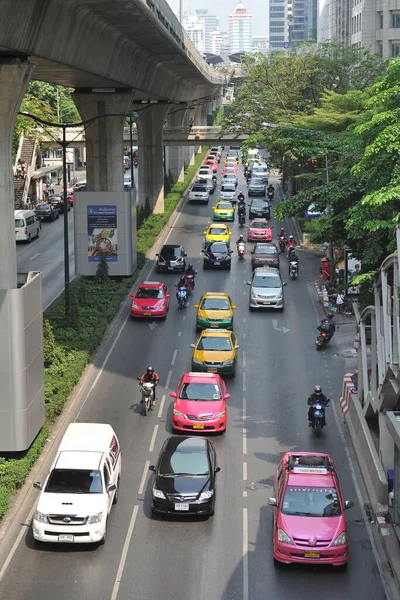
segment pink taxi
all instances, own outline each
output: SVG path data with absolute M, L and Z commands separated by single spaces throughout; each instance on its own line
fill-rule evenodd
M 220 375 L 212 373 L 200 373 L 188 372 L 181 377 L 175 392 L 171 392 L 170 396 L 175 398 L 172 413 L 172 432 L 177 431 L 209 433 L 225 432 L 227 424 L 227 400 L 232 396 L 227 393 L 226 385 Z
M 284 455 L 277 469 L 274 497 L 269 498 L 268 504 L 274 507 L 273 534 L 273 556 L 276 561 L 288 564 L 292 563 L 331 564 L 337 567 L 346 564 L 348 559 L 348 543 L 345 510 L 354 506 L 352 501 L 343 501 L 338 478 L 332 459 L 328 454 L 305 452 L 289 452 Z
M 248 241 L 262 241 L 271 242 L 273 236 L 272 229 L 267 219 L 256 218 L 249 224 L 248 231 Z

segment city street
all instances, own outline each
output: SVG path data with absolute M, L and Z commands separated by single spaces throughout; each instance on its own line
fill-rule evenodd
M 203 271 L 200 251 L 206 225 L 211 222 L 212 206 L 218 198 L 217 191 L 208 206 L 184 205 L 170 231 L 168 243 L 182 243 L 198 273 L 190 304 L 184 311 L 178 310 L 174 294 L 177 275 L 157 275 L 152 262 L 143 279 L 165 281 L 171 293 L 171 306 L 166 322 L 136 322 L 124 318 L 103 355 L 109 358 L 92 373 L 80 391 L 78 422 L 109 422 L 118 434 L 122 449 L 122 480 L 118 505 L 113 508 L 108 525 L 106 545 L 100 547 L 45 545 L 36 548 L 28 522 L 38 492 L 32 489 L 0 553 L 0 598 L 6 600 L 93 600 L 273 600 L 304 600 L 319 594 L 326 600 L 384 600 L 386 596 L 361 506 L 357 482 L 332 408 L 327 409 L 327 426 L 318 440 L 307 424 L 307 398 L 317 382 L 340 411 L 339 400 L 346 364 L 337 354 L 341 337 L 349 333 L 340 329 L 328 347 L 318 354 L 315 349 L 316 327 L 321 316 L 310 291 L 320 266 L 313 253 L 300 253 L 301 273 L 297 281 L 288 280 L 286 256 L 281 255 L 281 274 L 286 282 L 284 312 L 249 312 L 250 243 L 245 261 L 232 254 L 232 271 Z M 234 329 L 240 344 L 236 378 L 226 380 L 231 398 L 228 402 L 228 427 L 225 434 L 212 438 L 221 470 L 217 477 L 216 515 L 207 520 L 155 517 L 150 512 L 151 481 L 148 466 L 154 464 L 164 440 L 171 434 L 171 400 L 169 393 L 192 364 L 190 344 L 196 341 L 194 305 L 206 291 L 227 291 L 236 305 Z M 355 507 L 347 512 L 350 558 L 347 570 L 318 566 L 274 566 L 272 555 L 272 508 L 266 506 L 276 469 L 283 452 L 294 450 L 330 452 L 337 466 L 345 499 L 354 500 Z M 62 218 L 54 223 L 44 223 L 40 240 L 18 248 L 18 265 L 43 270 L 46 301 L 63 285 Z M 141 416 L 136 378 L 151 364 L 160 375 L 157 407 L 146 417 Z M 235 220 L 231 245 L 233 249 L 240 230 Z M 281 225 L 273 222 L 275 239 Z M 238 189 L 247 189 L 242 176 Z M 18 534 L 20 541 L 9 554 Z M 72 231 L 73 209 L 68 220 Z

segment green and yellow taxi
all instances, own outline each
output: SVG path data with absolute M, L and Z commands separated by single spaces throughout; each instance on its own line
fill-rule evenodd
M 224 242 L 229 246 L 230 242 L 230 238 L 232 234 L 228 227 L 224 224 L 220 224 L 212 223 L 204 233 L 205 235 L 205 244 L 216 241 L 220 241 Z
M 239 347 L 236 335 L 231 331 L 224 329 L 217 330 L 213 329 L 205 329 L 201 334 L 196 343 L 190 345 L 194 349 L 192 359 L 192 372 L 199 372 L 217 373 L 221 375 L 235 375 L 237 356 L 237 351 Z
M 209 328 L 212 329 L 217 329 L 221 328 L 226 329 L 233 329 L 233 320 L 235 305 L 233 305 L 230 297 L 227 293 L 212 292 L 208 292 L 202 295 L 199 304 L 195 304 L 194 307 L 197 308 L 196 323 L 196 331 Z
M 233 204 L 228 201 L 219 201 L 213 208 L 213 221 L 234 221 L 235 210 Z

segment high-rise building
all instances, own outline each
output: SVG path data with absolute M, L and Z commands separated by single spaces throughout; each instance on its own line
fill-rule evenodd
M 284 49 L 304 41 L 317 41 L 317 29 L 318 23 L 317 4 L 317 0 L 270 0 L 269 39 L 269 45 L 271 50 Z
M 266 36 L 253 36 L 252 43 L 252 50 L 253 52 L 268 53 L 269 46 L 268 41 L 268 37 Z
M 215 31 L 211 32 L 211 53 L 217 55 L 221 55 L 221 53 L 225 53 L 229 52 L 229 37 L 227 32 L 221 32 L 218 27 Z
M 235 53 L 244 51 L 251 52 L 252 48 L 252 14 L 250 14 L 245 6 L 240 1 L 233 13 L 229 15 L 229 37 L 230 53 Z
M 212 48 L 211 33 L 219 28 L 219 18 L 215 15 L 209 14 L 207 10 L 201 9 L 196 10 L 196 15 L 198 19 L 204 22 L 205 30 L 205 38 L 204 42 L 205 52 L 212 53 Z
M 205 51 L 205 25 L 204 21 L 200 20 L 196 15 L 185 13 L 182 25 L 186 33 L 193 43 L 196 48 L 199 52 L 204 53 Z
M 269 7 L 269 49 L 273 51 L 278 50 L 282 50 L 289 46 L 289 23 L 292 17 L 292 0 L 270 0 Z

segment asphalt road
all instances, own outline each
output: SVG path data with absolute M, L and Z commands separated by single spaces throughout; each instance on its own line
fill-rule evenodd
M 342 333 L 338 332 L 325 352 L 317 353 L 314 345 L 319 314 L 311 299 L 310 287 L 318 272 L 318 261 L 312 254 L 301 253 L 301 277 L 285 287 L 285 312 L 249 313 L 247 281 L 251 276 L 250 257 L 240 263 L 234 255 L 231 272 L 203 271 L 199 252 L 205 227 L 211 216 L 211 202 L 209 207 L 185 205 L 170 233 L 169 242 L 183 242 L 191 260 L 199 270 L 191 305 L 179 312 L 174 301 L 166 321 L 158 324 L 125 320 L 103 370 L 99 372 L 78 418 L 82 422 L 109 422 L 115 429 L 122 445 L 123 469 L 119 502 L 111 514 L 106 545 L 99 547 L 45 545 L 36 549 L 29 526 L 21 529 L 21 539 L 0 582 L 0 598 L 6 600 L 72 600 L 260 600 L 301 600 L 320 595 L 325 600 L 363 600 L 367 598 L 382 600 L 386 597 L 360 505 L 353 473 L 348 461 L 345 446 L 331 409 L 327 414 L 328 426 L 318 441 L 308 428 L 306 399 L 317 382 L 338 405 L 345 362 L 336 355 Z M 227 291 L 237 306 L 234 327 L 240 343 L 238 373 L 227 384 L 231 395 L 227 433 L 213 439 L 221 471 L 217 477 L 218 492 L 215 516 L 209 520 L 193 521 L 183 519 L 152 517 L 150 513 L 150 482 L 148 465 L 154 463 L 163 442 L 170 433 L 171 401 L 169 396 L 184 371 L 190 370 L 190 344 L 196 340 L 194 304 L 205 291 Z M 276 568 L 272 559 L 272 510 L 266 505 L 277 464 L 283 452 L 292 449 L 330 452 L 337 464 L 345 499 L 354 499 L 355 507 L 347 512 L 350 547 L 350 560 L 346 571 L 325 567 L 295 566 Z M 156 409 L 145 418 L 140 415 L 138 390 L 135 379 L 151 363 L 161 376 Z M 145 278 L 165 281 L 172 291 L 177 278 L 170 275 L 162 277 L 153 271 Z M 282 272 L 286 275 L 287 263 L 283 257 Z M 235 222 L 233 240 L 237 239 L 238 227 Z

